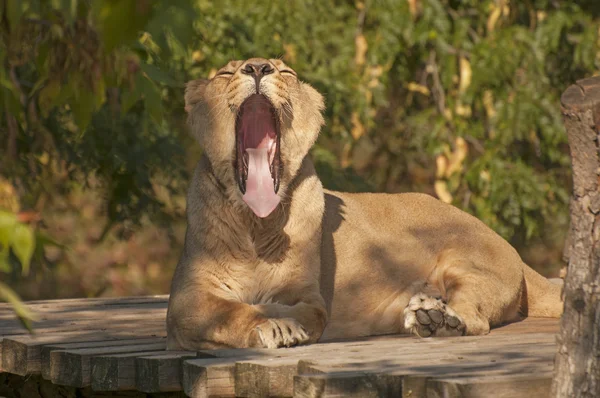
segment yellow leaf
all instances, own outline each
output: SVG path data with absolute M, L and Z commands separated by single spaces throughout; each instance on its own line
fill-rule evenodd
M 443 178 L 446 173 L 448 162 L 447 158 L 443 155 L 438 155 L 436 158 L 436 178 Z
M 285 62 L 289 64 L 296 64 L 297 54 L 296 46 L 293 44 L 284 44 L 283 46 L 285 53 L 283 57 Z
M 459 59 L 460 75 L 459 93 L 463 95 L 471 84 L 472 70 L 469 62 L 466 58 L 461 56 Z
M 16 214 L 20 209 L 19 199 L 16 193 L 13 185 L 7 180 L 1 177 L 0 178 L 0 209 L 5 209 L 10 211 Z
M 471 106 L 467 105 L 463 105 L 461 101 L 457 100 L 455 108 L 455 113 L 460 116 L 465 117 L 467 118 L 471 116 L 472 112 Z
M 486 25 L 488 34 L 492 33 L 494 30 L 496 24 L 502 13 L 502 8 L 494 5 L 492 5 L 492 11 L 489 16 Z
M 430 90 L 425 86 L 414 82 L 410 82 L 407 86 L 408 90 L 412 92 L 417 92 L 422 94 L 426 96 L 430 96 Z
M 496 111 L 494 105 L 494 101 L 493 94 L 491 90 L 486 90 L 483 94 L 483 99 L 482 99 L 484 107 L 485 108 L 487 117 L 490 119 L 494 118 L 496 115 Z
M 202 52 L 198 50 L 197 50 L 192 53 L 192 60 L 196 63 L 197 63 L 201 62 L 204 58 L 204 56 Z
M 463 162 L 467 155 L 468 151 L 468 146 L 465 140 L 461 137 L 457 137 L 455 141 L 455 148 L 450 156 L 449 163 L 448 167 L 446 171 L 446 177 L 449 177 L 453 174 L 460 171 L 462 167 Z
M 449 191 L 448 192 L 448 187 L 446 182 L 441 180 L 437 180 L 434 185 L 434 189 L 436 194 L 441 201 L 447 203 L 451 203 L 453 198 Z
M 351 134 L 355 141 L 356 140 L 357 140 L 364 135 L 365 131 L 365 129 L 363 125 L 360 120 L 359 116 L 357 112 L 353 112 L 351 116 L 351 120 L 352 126 Z
M 366 53 L 368 49 L 368 44 L 366 39 L 363 34 L 357 34 L 355 37 L 355 46 L 356 50 L 355 57 L 355 64 L 360 66 L 364 64 L 366 59 Z
M 545 20 L 547 16 L 547 13 L 544 11 L 537 11 L 536 15 L 538 22 L 541 22 Z

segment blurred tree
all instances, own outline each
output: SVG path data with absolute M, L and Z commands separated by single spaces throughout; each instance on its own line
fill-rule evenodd
M 187 143 L 182 102 L 182 84 L 189 79 L 210 76 L 229 60 L 254 56 L 281 57 L 325 95 L 327 124 L 313 152 L 319 172 L 328 188 L 356 191 L 426 191 L 471 212 L 515 244 L 531 238 L 561 239 L 566 226 L 570 170 L 558 99 L 561 91 L 573 80 L 596 73 L 600 67 L 598 28 L 600 13 L 595 1 L 584 2 L 483 0 L 313 0 L 278 2 L 187 0 L 158 1 L 140 0 L 0 0 L 0 173 L 13 184 L 24 211 L 39 210 L 50 196 L 65 195 L 71 188 L 89 184 L 103 188 L 108 223 L 136 223 L 146 214 L 153 220 L 167 219 L 155 190 L 157 180 L 173 192 L 186 167 L 181 142 Z
M 171 120 L 163 117 L 170 110 L 161 100 L 171 87 L 182 88 L 161 66 L 163 59 L 174 61 L 173 52 L 187 45 L 191 36 L 195 10 L 189 1 L 109 0 L 98 1 L 76 0 L 2 0 L 0 5 L 0 173 L 11 182 L 25 211 L 35 213 L 51 195 L 66 193 L 74 185 L 100 184 L 106 196 L 107 232 L 112 223 L 126 221 L 137 223 L 143 214 L 162 217 L 161 204 L 156 198 L 152 179 L 161 176 L 167 189 L 172 186 L 170 181 L 181 176 L 183 169 L 181 159 L 183 152 L 172 131 Z M 33 228 L 37 217 L 27 220 L 31 226 L 18 221 L 12 208 L 0 213 L 0 273 L 20 269 L 26 274 L 36 243 Z M 37 260 L 44 261 L 44 246 L 52 241 L 38 234 Z M 1 299 L 15 301 L 5 284 L 0 287 Z

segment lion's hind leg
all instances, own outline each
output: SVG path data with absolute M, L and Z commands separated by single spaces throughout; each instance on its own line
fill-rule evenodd
M 489 333 L 490 327 L 518 319 L 521 299 L 523 271 L 519 262 L 508 262 L 500 265 L 490 262 L 485 266 L 466 259 L 450 255 L 442 258 L 433 271 L 428 281 L 439 290 L 443 299 L 438 299 L 422 293 L 418 293 L 412 297 L 404 312 L 405 318 L 404 323 L 407 330 L 423 337 L 432 336 L 465 335 L 480 335 Z

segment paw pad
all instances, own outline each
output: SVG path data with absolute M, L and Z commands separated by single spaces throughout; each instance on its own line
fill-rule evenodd
M 420 293 L 411 298 L 408 305 L 404 310 L 404 324 L 406 329 L 415 334 L 421 337 L 440 336 L 454 336 L 463 335 L 465 331 L 465 324 L 459 316 L 439 298 L 430 297 Z

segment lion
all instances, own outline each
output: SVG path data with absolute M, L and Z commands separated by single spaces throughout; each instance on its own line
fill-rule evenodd
M 213 78 L 190 81 L 185 88 L 185 107 L 192 132 L 204 151 L 192 178 L 187 197 L 187 228 L 183 252 L 173 277 L 167 317 L 167 348 L 193 350 L 204 348 L 286 347 L 329 340 L 408 332 L 423 337 L 487 334 L 492 327 L 530 317 L 559 317 L 562 311 L 561 288 L 526 266 L 512 246 L 478 219 L 427 194 L 342 193 L 325 190 L 308 155 L 324 123 L 324 99 L 314 88 L 299 79 L 296 72 L 279 59 L 252 58 L 245 61 L 230 61 Z

